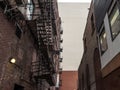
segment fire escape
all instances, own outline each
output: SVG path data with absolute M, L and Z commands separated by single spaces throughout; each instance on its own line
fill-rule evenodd
M 19 9 L 19 6 L 24 7 L 26 6 L 24 6 L 22 0 L 20 3 L 20 0 L 16 1 L 17 0 L 10 1 L 12 0 L 0 0 L 0 5 L 1 11 L 0 12 L 3 12 L 6 16 L 8 20 L 13 22 L 15 24 L 16 28 L 16 36 L 17 34 L 18 38 L 21 38 L 22 33 L 24 33 L 26 29 L 27 25 L 26 26 L 26 21 L 24 16 Z M 13 4 L 14 2 L 14 6 Z
M 26 20 L 24 16 L 19 9 L 15 6 L 13 6 L 11 5 L 9 0 L 0 0 L 0 7 L 4 10 L 4 14 L 6 15 L 8 19 L 15 22 L 17 28 L 21 29 L 17 31 L 16 30 L 16 34 L 24 33 L 24 29 L 25 30 L 27 26 L 29 28 L 32 33 L 34 37 L 35 42 L 37 49 L 38 57 L 37 61 L 32 63 L 32 76 L 37 85 L 39 85 L 41 84 L 41 80 L 46 80 L 50 86 L 55 86 L 56 80 L 54 74 L 56 73 L 55 64 L 53 57 L 54 51 L 54 36 L 57 35 L 56 29 L 55 16 L 54 5 L 54 0 L 38 0 L 38 2 L 41 14 L 37 14 L 37 18 L 34 20 Z M 15 2 L 19 5 L 21 5 L 23 3 L 21 2 Z M 61 50 L 62 52 L 62 47 L 61 49 L 57 51 L 58 54 Z M 21 1 L 23 0 L 19 0 L 17 1 Z M 24 6 L 25 5 L 21 6 L 24 7 Z M 62 41 L 63 40 L 59 41 L 62 42 Z M 16 1 L 18 0 L 14 0 Z
M 33 77 L 38 85 L 40 85 L 40 83 L 42 79 L 46 80 L 49 84 L 51 86 L 55 86 L 55 82 L 56 82 L 54 75 L 56 71 L 55 68 L 55 63 L 53 59 L 53 55 L 54 45 L 53 38 L 56 33 L 56 30 L 54 18 L 53 1 L 51 0 L 39 0 L 39 4 L 41 13 L 39 17 L 36 20 L 36 24 L 37 36 L 38 48 L 39 60 L 38 60 L 35 62 L 33 62 Z

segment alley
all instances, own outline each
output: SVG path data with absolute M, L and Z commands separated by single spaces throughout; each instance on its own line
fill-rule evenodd
M 0 90 L 120 90 L 120 0 L 0 0 Z

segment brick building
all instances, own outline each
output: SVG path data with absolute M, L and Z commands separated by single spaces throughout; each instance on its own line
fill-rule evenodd
M 101 0 L 93 0 L 91 7 L 95 7 L 92 9 L 90 8 L 89 14 L 87 23 L 83 40 L 84 40 L 84 47 L 85 45 L 84 51 L 85 51 L 83 55 L 82 61 L 79 68 L 79 90 L 83 90 L 86 89 L 91 90 L 89 89 L 100 90 L 119 90 L 120 88 L 120 81 L 119 77 L 120 65 L 119 61 L 120 55 L 120 45 L 119 47 L 120 41 L 120 33 L 119 35 L 120 29 L 120 20 L 119 22 L 120 16 L 120 0 L 107 0 L 109 1 Z M 95 23 L 89 22 L 89 20 L 92 21 L 92 18 L 89 18 L 91 16 L 90 14 L 92 11 L 92 10 L 94 11 L 93 15 L 95 19 L 94 20 Z M 90 36 L 91 30 L 94 30 L 95 29 L 95 34 L 93 34 L 94 38 Z M 94 29 L 92 29 L 90 28 L 92 26 L 94 26 Z M 87 29 L 88 26 L 89 28 L 89 29 Z M 91 26 L 89 27 L 89 26 L 90 24 Z M 86 69 L 85 67 L 86 65 Z M 91 66 L 93 67 L 90 67 Z M 92 82 L 94 83 L 91 83 Z M 100 88 L 101 87 L 103 88 Z
M 77 83 L 78 75 L 77 71 L 62 71 L 62 73 L 60 79 L 62 80 L 61 83 L 60 90 L 77 90 Z
M 101 3 L 101 0 L 96 0 L 94 1 L 95 9 L 96 26 L 98 34 L 98 41 L 100 54 L 101 64 L 101 68 L 103 81 L 104 87 L 105 90 L 119 90 L 120 88 L 120 81 L 119 77 L 120 65 L 120 34 L 119 35 L 120 29 L 120 0 L 111 0 L 105 1 L 103 0 Z M 103 13 L 100 13 L 101 12 Z
M 0 90 L 11 90 L 15 87 L 16 89 L 14 89 L 15 90 L 17 90 L 17 89 L 17 87 L 20 88 L 26 87 L 26 90 L 30 90 L 34 87 L 31 87 L 32 83 L 30 81 L 31 78 L 29 77 L 31 72 L 31 64 L 33 51 L 35 50 L 33 39 L 31 36 L 32 36 L 29 30 L 27 29 L 24 30 L 24 33 L 21 34 L 21 36 L 17 35 L 18 34 L 17 31 L 15 24 L 11 21 L 7 19 L 9 18 L 2 12 L 0 12 L 0 28 L 1 26 L 0 32 L 1 36 L 0 41 L 0 68 L 1 66 L 0 71 Z M 14 65 L 8 61 L 12 58 L 15 58 L 16 60 L 16 65 Z M 21 83 L 22 81 L 22 85 Z M 20 66 L 17 66 L 18 65 Z
M 101 68 L 100 61 L 99 50 L 97 38 L 97 34 L 95 24 L 96 26 L 94 16 L 94 6 L 93 2 L 92 2 L 90 7 L 88 16 L 86 25 L 83 37 L 84 49 L 83 57 L 82 58 L 78 71 L 78 90 L 103 90 L 101 84 Z
M 55 0 L 46 1 L 28 0 L 1 0 L 0 3 L 0 50 L 0 81 L 0 90 L 55 90 L 57 81 L 59 84 L 59 80 L 56 79 L 59 75 L 60 70 L 59 69 L 59 65 L 62 59 L 60 56 L 61 51 L 62 53 L 62 48 L 60 48 L 61 39 L 61 35 L 62 33 L 60 25 L 61 25 L 61 21 L 59 15 L 57 5 L 57 1 Z

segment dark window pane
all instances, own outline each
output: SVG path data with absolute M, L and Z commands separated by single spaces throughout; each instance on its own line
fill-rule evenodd
M 95 29 L 94 20 L 94 16 L 92 14 L 91 18 L 91 22 L 92 34 L 93 36 Z
M 16 26 L 16 35 L 20 40 L 22 33 L 22 32 L 21 28 L 17 25 Z
M 24 90 L 24 87 L 16 84 L 15 83 L 14 90 Z

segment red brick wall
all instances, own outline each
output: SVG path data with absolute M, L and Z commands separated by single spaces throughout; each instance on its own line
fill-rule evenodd
M 15 84 L 18 84 L 26 88 L 24 89 L 27 90 L 31 90 L 32 88 L 30 82 L 29 83 L 30 77 L 31 63 L 32 59 L 33 49 L 35 49 L 32 42 L 33 42 L 29 30 L 26 29 L 24 34 L 23 32 L 21 39 L 18 38 L 15 33 L 16 28 L 14 23 L 7 19 L 7 18 L 4 14 L 0 12 L 0 90 L 13 90 Z M 10 63 L 9 60 L 9 59 L 11 56 L 15 58 L 16 58 L 16 64 L 22 68 L 22 73 L 21 71 L 20 67 L 19 69 L 16 65 Z M 22 75 L 22 79 L 21 77 Z
M 79 74 L 79 86 L 78 84 L 79 90 L 83 90 L 86 89 L 86 90 L 90 88 L 92 90 L 104 90 L 100 88 L 101 86 L 101 75 L 100 60 L 98 46 L 97 37 L 96 33 L 97 34 L 95 26 L 93 28 L 92 26 L 92 22 L 94 22 L 94 26 L 96 23 L 95 24 L 94 11 L 94 6 L 92 2 L 90 7 L 88 16 L 86 25 L 83 37 L 84 47 L 85 47 L 84 50 L 83 56 L 78 70 Z M 92 21 L 92 17 L 94 18 Z
M 62 83 L 62 87 L 61 85 L 60 90 L 77 90 L 77 80 L 78 78 L 77 71 L 63 71 L 61 75 Z

